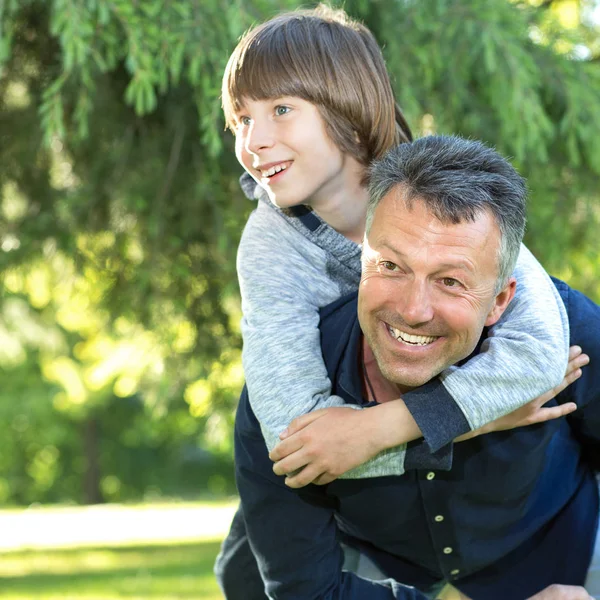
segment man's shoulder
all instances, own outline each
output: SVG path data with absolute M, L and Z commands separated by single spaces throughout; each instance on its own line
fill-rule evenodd
M 320 326 L 323 328 L 334 326 L 340 321 L 356 316 L 357 310 L 358 294 L 357 292 L 353 292 L 344 296 L 325 306 L 320 309 Z
M 593 329 L 595 334 L 599 334 L 600 322 L 600 306 L 581 292 L 571 287 L 563 281 L 553 277 L 551 278 L 565 305 L 567 312 L 571 328 L 576 324 L 587 321 L 591 318 L 591 322 L 587 324 Z
M 353 292 L 336 300 L 320 309 L 320 321 L 319 326 L 321 334 L 321 342 L 324 356 L 327 357 L 327 349 L 333 339 L 342 340 L 347 343 L 353 330 L 357 323 L 357 315 L 358 293 Z

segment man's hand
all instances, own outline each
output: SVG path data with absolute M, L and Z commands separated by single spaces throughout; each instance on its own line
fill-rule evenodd
M 582 375 L 581 368 L 589 363 L 589 358 L 579 346 L 571 346 L 569 353 L 569 361 L 564 379 L 559 385 L 525 405 L 506 415 L 458 438 L 454 441 L 464 441 L 483 434 L 536 424 L 565 416 L 576 410 L 577 406 L 571 402 L 551 407 L 543 407 L 547 402 L 556 396 Z
M 557 584 L 553 584 L 528 599 L 529 600 L 593 600 L 593 597 L 589 595 L 583 587 Z

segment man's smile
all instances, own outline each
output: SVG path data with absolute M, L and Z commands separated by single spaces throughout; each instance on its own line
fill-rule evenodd
M 437 347 L 444 338 L 444 336 L 418 335 L 413 333 L 409 333 L 400 329 L 393 327 L 385 321 L 381 321 L 381 324 L 392 344 L 395 349 L 394 352 L 407 352 L 411 354 L 417 353 L 418 354 L 425 353 L 429 354 L 432 349 Z
M 440 336 L 428 336 L 411 334 L 403 331 L 399 329 L 394 328 L 388 324 L 388 330 L 397 341 L 402 341 L 409 344 L 414 345 L 418 345 L 423 346 L 428 345 L 435 341 Z

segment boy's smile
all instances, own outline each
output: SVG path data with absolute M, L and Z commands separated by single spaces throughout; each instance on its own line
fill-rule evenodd
M 342 152 L 329 137 L 318 109 L 314 104 L 296 97 L 288 97 L 276 99 L 260 100 L 245 99 L 237 116 L 236 139 L 236 156 L 245 169 L 267 192 L 272 202 L 281 208 L 285 208 L 302 204 L 309 205 L 318 213 L 326 214 L 333 208 L 348 202 L 360 184 L 362 172 L 354 158 Z
M 279 175 L 283 175 L 289 166 L 290 167 L 293 161 L 285 161 L 279 162 L 260 164 L 255 167 L 261 174 L 261 184 L 263 187 L 267 187 L 272 183 L 280 179 Z

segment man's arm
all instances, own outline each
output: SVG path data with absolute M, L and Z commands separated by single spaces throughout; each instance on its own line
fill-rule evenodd
M 241 399 L 236 420 L 235 446 L 236 478 L 250 543 L 257 560 L 267 595 L 274 600 L 364 600 L 426 600 L 425 596 L 416 590 L 391 580 L 381 582 L 369 581 L 351 573 L 342 571 L 343 552 L 337 539 L 337 527 L 334 515 L 334 501 L 326 495 L 326 489 L 311 486 L 299 493 L 286 487 L 282 478 L 273 473 L 264 440 L 244 392 Z
M 568 417 L 568 421 L 574 434 L 582 446 L 586 460 L 596 471 L 600 471 L 600 367 L 600 307 L 580 292 L 569 287 L 556 279 L 555 283 L 563 298 L 569 316 L 571 336 L 571 343 L 581 346 L 590 358 L 590 368 L 584 369 L 581 378 L 558 398 L 559 402 L 572 401 L 578 406 L 578 410 Z

